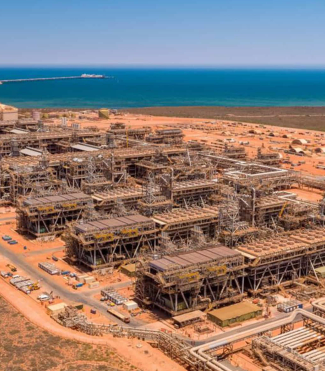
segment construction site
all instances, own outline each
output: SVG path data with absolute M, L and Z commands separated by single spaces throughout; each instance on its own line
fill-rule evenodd
M 132 275 L 132 280 L 120 296 L 136 303 L 137 311 L 118 308 L 114 316 L 120 320 L 118 328 L 106 323 L 94 324 L 70 305 L 52 317 L 61 325 L 94 335 L 112 334 L 122 337 L 140 337 L 153 342 L 171 357 L 196 370 L 230 370 L 223 360 L 242 351 L 261 370 L 274 371 L 281 362 L 290 370 L 322 370 L 325 343 L 322 311 L 304 312 L 284 320 L 271 306 L 291 300 L 308 303 L 325 295 L 325 217 L 324 178 L 315 157 L 306 158 L 298 172 L 271 144 L 274 138 L 264 129 L 270 145 L 267 149 L 258 142 L 263 133 L 261 128 L 255 139 L 256 126 L 224 121 L 198 124 L 196 119 L 170 120 L 128 115 L 108 118 L 101 117 L 97 111 L 91 111 L 81 120 L 56 118 L 35 121 L 30 118 L 0 122 L 0 207 L 4 210 L 1 236 L 4 241 L 19 241 L 10 251 L 30 251 L 29 264 L 38 267 L 56 251 L 59 242 L 62 246 L 52 279 L 55 284 L 68 286 L 68 290 L 76 290 L 98 302 L 108 300 L 98 295 L 105 285 L 109 287 L 114 277 L 125 283 Z M 245 321 L 256 321 L 254 331 L 226 342 L 215 341 L 213 346 L 192 349 L 184 339 L 183 324 L 191 339 L 209 339 L 209 333 L 219 337 L 221 328 Z M 248 314 L 241 308 L 233 320 L 217 310 L 254 302 L 261 306 Z M 154 326 L 163 318 L 173 329 L 173 335 L 140 329 L 136 321 Z M 274 325 L 259 330 L 261 317 L 274 320 Z M 279 132 L 279 145 L 283 152 L 291 147 Z M 232 346 L 253 337 L 253 350 L 247 346 Z M 26 279 L 30 287 L 36 289 L 35 281 Z M 298 161 L 291 153 L 290 161 Z M 202 322 L 201 317 L 208 314 L 207 319 Z

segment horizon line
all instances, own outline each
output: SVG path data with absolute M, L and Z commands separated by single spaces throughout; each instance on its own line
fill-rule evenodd
M 262 65 L 204 65 L 200 64 L 194 65 L 167 64 L 163 65 L 131 64 L 36 64 L 0 64 L 0 68 L 49 68 L 47 67 L 56 68 L 103 68 L 126 69 L 145 69 L 143 68 L 151 69 L 227 69 L 231 70 L 238 69 L 277 69 L 298 70 L 304 69 L 325 70 L 325 65 L 277 65 L 279 64 L 269 65 L 268 64 Z

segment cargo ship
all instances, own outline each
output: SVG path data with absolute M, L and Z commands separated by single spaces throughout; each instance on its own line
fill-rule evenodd
M 89 74 L 83 74 L 82 73 L 81 78 L 92 78 L 92 79 L 94 78 L 103 79 L 107 77 L 105 75 Z

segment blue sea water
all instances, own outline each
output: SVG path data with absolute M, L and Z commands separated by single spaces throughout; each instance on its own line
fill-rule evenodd
M 35 68 L 6 68 L 0 67 L 0 80 L 20 78 L 65 76 L 80 75 L 84 73 L 94 73 L 114 76 L 114 79 L 96 80 L 92 79 L 66 80 L 16 83 L 11 83 L 0 85 L 0 102 L 14 105 L 21 108 L 65 107 L 70 108 L 98 108 L 102 107 L 119 108 L 165 106 L 325 106 L 325 70 L 265 69 L 211 69 L 191 68 L 185 69 L 116 68 L 100 67 L 57 68 L 49 67 Z

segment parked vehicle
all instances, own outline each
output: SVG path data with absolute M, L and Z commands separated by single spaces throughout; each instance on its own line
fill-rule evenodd
M 1 238 L 5 241 L 9 241 L 13 239 L 9 236 L 7 235 L 5 235 Z
M 38 296 L 37 299 L 41 301 L 45 301 L 50 300 L 50 296 L 46 294 L 42 294 Z
M 15 240 L 11 240 L 7 242 L 9 243 L 7 244 L 14 245 L 19 243 Z
M 82 287 L 84 284 L 82 283 L 76 283 L 78 284 L 74 284 L 72 287 L 75 289 Z
M 17 269 L 14 265 L 8 264 L 7 263 L 7 267 L 11 269 L 10 270 L 13 272 L 16 272 L 17 270 Z
M 119 312 L 113 309 L 107 309 L 107 312 L 113 315 L 125 323 L 129 323 L 130 321 L 130 317 L 126 316 Z

